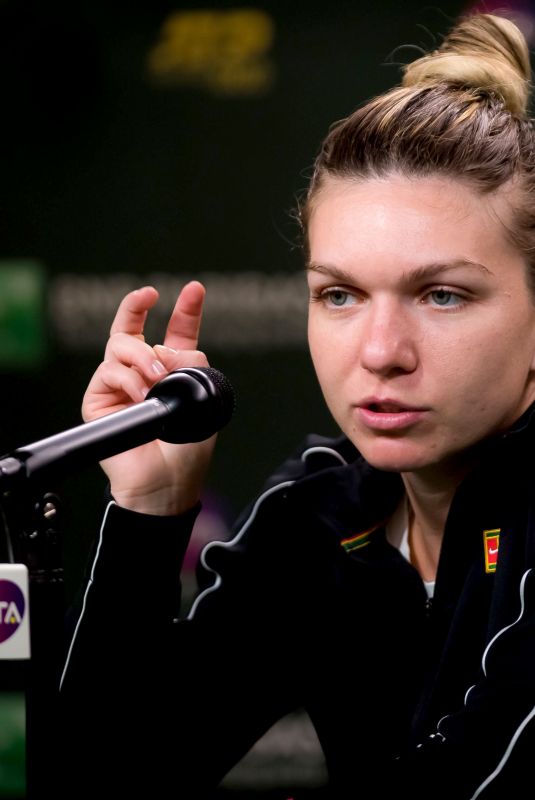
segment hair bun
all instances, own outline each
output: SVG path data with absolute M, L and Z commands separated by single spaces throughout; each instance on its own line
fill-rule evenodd
M 493 92 L 501 97 L 507 109 L 514 114 L 526 114 L 529 97 L 531 72 L 529 52 L 525 37 L 516 25 L 508 19 L 489 14 L 478 14 L 463 19 L 454 27 L 439 49 L 420 58 L 405 67 L 404 72 L 403 86 L 426 85 L 445 82 L 453 82 Z

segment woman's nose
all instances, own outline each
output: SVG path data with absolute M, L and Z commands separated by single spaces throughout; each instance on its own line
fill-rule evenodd
M 361 363 L 364 369 L 384 377 L 405 373 L 411 373 L 416 369 L 418 362 L 418 338 L 414 320 L 411 319 L 410 312 L 400 303 L 386 301 L 375 305 L 371 304 L 362 322 L 361 357 Z

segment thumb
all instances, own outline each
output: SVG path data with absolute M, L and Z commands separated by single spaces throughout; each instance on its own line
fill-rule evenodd
M 200 351 L 190 350 L 176 350 L 167 346 L 158 344 L 154 345 L 153 349 L 158 358 L 168 371 L 170 371 L 186 367 L 204 367 L 208 366 L 208 361 L 205 354 Z
M 170 370 L 176 367 L 177 361 L 179 361 L 179 351 L 163 345 L 158 344 L 153 346 L 153 349 L 164 366 L 169 370 Z

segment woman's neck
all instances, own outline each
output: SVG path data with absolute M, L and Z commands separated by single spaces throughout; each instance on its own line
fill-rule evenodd
M 409 541 L 411 561 L 425 581 L 431 581 L 435 579 L 446 521 L 453 497 L 459 484 L 469 470 L 448 472 L 442 471 L 402 473 L 408 500 Z

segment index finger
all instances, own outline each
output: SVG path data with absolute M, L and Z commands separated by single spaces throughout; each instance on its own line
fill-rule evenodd
M 204 300 L 206 292 L 205 288 L 199 281 L 191 281 L 183 287 L 178 297 L 169 321 L 165 337 L 164 344 L 176 350 L 196 350 L 197 348 Z
M 154 306 L 158 299 L 158 292 L 153 286 L 147 286 L 131 292 L 124 297 L 119 306 L 110 329 L 110 336 L 119 333 L 124 333 L 136 336 L 142 336 L 148 311 Z

